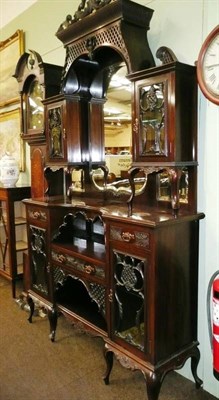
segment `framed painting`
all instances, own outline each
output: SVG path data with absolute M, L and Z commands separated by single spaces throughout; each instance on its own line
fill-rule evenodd
M 12 36 L 5 40 L 0 42 L 0 108 L 4 107 L 10 104 L 16 103 L 19 101 L 18 84 L 17 80 L 12 76 L 15 72 L 16 66 L 18 61 L 20 57 L 24 51 L 24 34 L 22 30 L 17 30 Z
M 24 144 L 20 134 L 20 107 L 11 111 L 0 113 L 0 160 L 4 155 L 6 153 L 10 153 L 11 157 L 12 155 L 18 163 L 21 171 L 25 171 L 25 163 Z

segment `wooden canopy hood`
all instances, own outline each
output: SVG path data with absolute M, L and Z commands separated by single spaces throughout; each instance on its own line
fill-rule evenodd
M 57 31 L 56 35 L 62 42 L 66 48 L 66 58 L 64 75 L 66 75 L 70 67 L 75 60 L 81 57 L 87 57 L 91 60 L 97 60 L 99 52 L 99 58 L 98 62 L 102 65 L 106 62 L 112 65 L 117 58 L 109 60 L 109 56 L 104 57 L 103 47 L 107 50 L 113 49 L 115 54 L 117 53 L 120 59 L 123 59 L 126 63 L 129 74 L 146 68 L 154 67 L 155 63 L 151 51 L 148 44 L 147 35 L 149 28 L 149 24 L 153 14 L 153 10 L 129 0 L 83 0 L 80 4 L 76 12 L 73 17 L 68 15 Z

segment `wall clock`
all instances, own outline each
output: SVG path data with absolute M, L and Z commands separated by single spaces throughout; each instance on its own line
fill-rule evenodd
M 197 64 L 197 76 L 199 85 L 205 97 L 212 102 L 219 105 L 219 25 L 217 25 L 209 34 L 205 40 L 201 48 L 198 59 Z

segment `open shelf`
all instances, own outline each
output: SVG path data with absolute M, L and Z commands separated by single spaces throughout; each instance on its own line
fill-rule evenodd
M 68 313 L 72 313 L 89 322 L 93 325 L 104 331 L 107 331 L 107 324 L 104 315 L 104 310 L 100 308 L 92 295 L 88 293 L 88 291 L 85 286 L 82 282 L 71 277 L 67 277 L 67 278 L 64 282 L 64 284 L 57 289 L 55 294 L 57 303 L 60 309 L 64 309 L 68 310 Z M 103 287 L 102 290 L 106 290 Z
M 16 251 L 22 251 L 26 250 L 28 246 L 27 243 L 27 242 L 20 240 L 22 241 L 17 241 L 16 244 Z

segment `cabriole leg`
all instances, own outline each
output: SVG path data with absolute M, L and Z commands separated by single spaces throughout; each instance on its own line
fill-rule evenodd
M 161 375 L 160 374 L 150 373 L 148 374 L 144 374 L 145 376 L 146 381 L 146 385 L 148 400 L 158 400 L 159 395 L 163 379 Z
M 31 297 L 27 297 L 27 302 L 30 308 L 30 312 L 28 320 L 31 324 L 32 322 L 32 318 L 34 313 L 35 307 L 34 303 Z
M 52 342 L 56 341 L 55 340 L 55 336 L 57 324 L 57 310 L 54 308 L 52 308 L 52 309 L 48 311 L 48 317 L 50 325 L 50 334 L 49 336 Z
M 197 390 L 203 383 L 203 381 L 198 377 L 197 372 L 197 368 L 199 363 L 200 357 L 200 352 L 198 348 L 199 347 L 194 348 L 193 354 L 191 356 L 191 369 L 196 385 Z
M 104 356 L 106 361 L 107 367 L 106 371 L 103 377 L 103 379 L 106 385 L 110 384 L 109 383 L 109 378 L 113 365 L 113 352 L 111 351 L 109 351 L 105 346 L 104 351 Z

